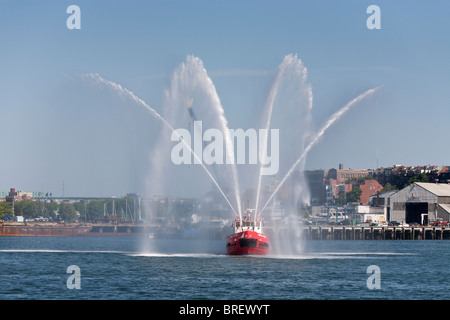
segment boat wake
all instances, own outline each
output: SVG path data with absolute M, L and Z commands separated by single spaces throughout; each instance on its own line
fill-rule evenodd
M 179 257 L 194 258 L 211 258 L 226 257 L 227 255 L 223 253 L 137 253 L 133 254 L 127 254 L 128 256 L 139 257 L 166 257 L 170 258 L 174 257 L 179 258 Z
M 96 253 L 117 254 L 128 254 L 131 252 L 127 251 L 121 251 L 89 250 L 65 250 L 45 249 L 1 249 L 0 253 Z
M 132 257 L 165 258 L 218 258 L 231 257 L 224 252 L 183 252 L 179 253 L 175 252 L 136 252 L 126 251 L 104 250 L 65 250 L 43 249 L 1 249 L 0 253 L 54 253 L 77 254 L 120 254 Z M 293 254 L 279 254 L 257 255 L 248 255 L 240 256 L 238 257 L 250 258 L 273 259 L 298 260 L 320 260 L 343 259 L 365 259 L 369 257 L 374 258 L 382 258 L 396 256 L 413 256 L 417 254 L 411 253 L 383 252 L 328 252 L 312 253 Z
M 324 252 L 322 253 L 305 253 L 296 255 L 282 254 L 270 254 L 261 258 L 278 259 L 286 259 L 307 260 L 320 259 L 324 260 L 337 259 L 364 259 L 369 257 L 373 258 L 375 256 L 379 258 L 396 256 L 400 256 L 417 255 L 413 253 L 406 253 L 384 252 Z
M 80 254 L 119 254 L 134 257 L 180 257 L 203 258 L 224 257 L 227 255 L 224 253 L 206 253 L 208 252 L 203 253 L 199 252 L 193 253 L 175 253 L 143 252 L 126 251 L 106 250 L 68 250 L 46 249 L 1 249 L 0 253 L 57 253 Z

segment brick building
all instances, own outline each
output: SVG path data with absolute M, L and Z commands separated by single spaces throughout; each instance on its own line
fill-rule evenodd
M 364 180 L 364 182 L 359 183 L 359 186 L 362 191 L 362 193 L 360 197 L 360 203 L 365 205 L 369 204 L 371 196 L 375 195 L 383 189 L 383 186 L 373 179 L 369 179 L 371 180 Z

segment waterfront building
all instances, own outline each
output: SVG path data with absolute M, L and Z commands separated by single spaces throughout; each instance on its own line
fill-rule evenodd
M 322 169 L 312 170 L 305 171 L 304 175 L 306 179 L 309 189 L 310 193 L 311 201 L 310 200 L 311 205 L 323 205 L 326 201 L 326 187 L 325 185 L 326 171 Z
M 382 185 L 375 180 L 374 179 L 370 179 L 368 180 L 364 180 L 363 182 L 359 183 L 359 186 L 362 192 L 360 198 L 360 203 L 364 205 L 368 205 L 370 201 L 370 197 L 375 195 L 380 192 L 383 188 Z
M 338 180 L 330 178 L 327 183 L 326 188 L 326 203 L 329 204 L 334 204 L 340 193 L 347 193 L 351 191 L 353 186 L 351 183 L 346 184 L 344 183 L 339 183 Z
M 377 181 L 384 186 L 388 183 L 397 187 L 402 188 L 408 181 L 410 179 L 420 174 L 425 174 L 429 182 L 447 183 L 450 178 L 450 171 L 448 166 L 429 165 L 417 166 L 393 165 L 395 166 L 383 168 L 385 167 L 378 168 L 374 172 L 374 176 Z
M 401 223 L 416 223 L 426 225 L 432 222 L 446 221 L 450 221 L 450 184 L 446 183 L 428 183 L 416 182 L 408 186 L 391 195 L 389 200 L 390 204 L 390 216 L 388 217 L 390 221 L 397 221 Z
M 345 169 L 343 164 L 339 164 L 338 168 L 313 170 L 305 171 L 305 176 L 307 180 L 311 196 L 311 204 L 316 205 L 335 205 L 340 194 L 350 192 L 356 186 L 360 187 L 362 193 L 360 199 L 360 204 L 370 204 L 370 198 L 382 191 L 383 187 L 388 186 L 388 190 L 394 188 L 398 190 L 402 189 L 406 184 L 410 184 L 412 180 L 419 175 L 420 181 L 433 183 L 439 183 L 443 184 L 450 183 L 450 170 L 448 166 L 442 165 L 419 165 L 415 166 L 395 165 L 388 167 L 383 167 L 372 170 L 372 169 L 361 170 Z M 387 212 L 389 216 L 390 207 L 388 205 Z
M 391 196 L 399 191 L 397 190 L 391 190 L 386 192 L 380 193 L 375 194 L 377 195 L 372 195 L 370 198 L 370 206 L 378 208 L 383 211 L 386 221 L 390 221 L 390 204 Z
M 31 192 L 16 191 L 16 189 L 14 188 L 10 188 L 10 192 L 9 193 L 5 198 L 6 202 L 16 202 L 24 200 L 31 200 L 33 197 L 33 193 Z
M 361 223 L 372 223 L 379 224 L 386 223 L 387 219 L 386 218 L 386 210 L 382 207 L 377 207 L 366 205 L 359 205 L 355 206 L 356 220 L 360 222 Z
M 373 170 L 362 170 L 344 169 L 344 165 L 343 164 L 339 164 L 339 169 L 337 169 L 333 168 L 328 170 L 327 179 L 327 180 L 332 179 L 336 180 L 338 185 L 339 184 L 348 184 L 350 180 L 351 181 L 354 181 L 362 179 L 368 176 L 372 176 L 373 174 Z

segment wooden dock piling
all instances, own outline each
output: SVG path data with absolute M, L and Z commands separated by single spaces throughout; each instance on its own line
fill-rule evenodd
M 450 227 L 426 227 L 422 226 L 416 227 L 402 227 L 398 226 L 378 227 L 348 226 L 310 226 L 308 227 L 304 227 L 304 238 L 310 240 L 450 240 Z

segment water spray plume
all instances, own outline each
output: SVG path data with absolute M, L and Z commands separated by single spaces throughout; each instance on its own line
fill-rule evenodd
M 266 123 L 264 128 L 267 130 L 269 129 L 270 125 L 271 116 L 276 95 L 281 76 L 285 68 L 282 68 L 283 64 L 279 66 L 277 74 L 275 79 L 274 84 L 271 89 L 269 94 L 266 108 L 267 110 L 267 116 Z M 262 178 L 262 164 L 265 161 L 261 161 L 258 178 L 256 195 L 255 210 L 255 215 L 257 215 L 259 202 L 259 198 L 261 186 Z M 262 143 L 262 151 L 260 151 L 260 156 L 265 157 L 267 150 L 266 151 L 267 145 L 268 135 L 264 135 L 264 143 Z
M 176 134 L 178 139 L 186 146 L 191 153 L 199 162 L 206 173 L 211 179 L 220 192 L 227 202 L 235 215 L 239 217 L 239 215 L 234 208 L 228 198 L 223 191 L 213 176 L 203 163 L 200 160 L 196 153 L 192 149 L 182 138 L 172 126 L 157 112 L 152 108 L 143 100 L 135 95 L 134 93 L 118 84 L 103 78 L 97 74 L 87 74 L 82 77 L 88 79 L 95 81 L 97 84 L 109 86 L 114 89 L 120 96 L 132 98 L 133 101 L 144 107 L 156 118 L 162 122 L 166 126 L 174 133 Z
M 167 128 L 171 130 L 193 156 L 217 188 L 237 217 L 242 219 L 239 182 L 236 165 L 232 138 L 225 113 L 215 87 L 202 62 L 198 57 L 188 56 L 185 63 L 181 63 L 174 71 L 171 90 L 167 92 L 168 102 L 165 110 L 173 116 L 168 115 L 162 116 L 132 92 L 118 84 L 103 78 L 97 74 L 87 74 L 82 77 L 103 86 L 113 89 L 115 93 L 124 98 L 130 99 L 147 110 Z M 327 130 L 351 108 L 362 100 L 376 92 L 380 87 L 368 90 L 352 100 L 330 117 L 320 130 L 314 135 L 310 134 L 311 113 L 313 96 L 311 86 L 307 81 L 307 70 L 302 61 L 294 54 L 286 55 L 279 67 L 265 105 L 265 109 L 262 127 L 267 133 L 271 126 L 284 125 L 289 119 L 299 119 L 289 128 L 295 132 L 286 131 L 289 137 L 293 134 L 303 137 L 301 141 L 293 147 L 289 148 L 288 155 L 285 159 L 285 169 L 290 168 L 260 210 L 263 169 L 267 159 L 268 134 L 260 136 L 263 140 L 259 152 L 260 161 L 255 206 L 255 219 L 259 218 L 269 204 L 287 180 L 300 165 L 304 165 L 306 157 L 310 151 L 320 140 Z M 213 175 L 189 144 L 183 139 L 170 122 L 175 123 L 179 117 L 179 111 L 185 111 L 187 106 L 190 121 L 196 121 L 198 116 L 209 122 L 210 125 L 221 130 L 225 139 L 226 155 L 226 163 L 231 165 L 228 169 L 220 170 Z M 218 182 L 222 179 L 228 183 L 227 187 L 233 190 L 236 202 L 234 206 Z M 194 96 L 199 103 L 195 114 L 192 107 Z M 305 141 L 308 137 L 313 137 L 307 145 Z M 290 100 L 284 102 L 285 96 Z M 225 174 L 224 178 L 219 174 Z M 300 157 L 296 158 L 300 152 Z M 274 113 L 275 108 L 278 112 Z
M 279 190 L 293 172 L 300 162 L 304 160 L 307 155 L 314 145 L 317 144 L 320 139 L 329 127 L 335 123 L 338 119 L 352 107 L 362 100 L 371 95 L 381 88 L 380 86 L 368 90 L 357 97 L 344 106 L 331 117 L 330 118 L 316 135 L 312 141 L 310 142 L 301 155 L 286 174 L 275 189 L 259 213 L 260 216 L 261 214 Z
M 307 70 L 302 61 L 295 54 L 289 54 L 284 58 L 282 63 L 279 65 L 277 73 L 267 99 L 265 110 L 266 110 L 266 116 L 264 125 L 264 129 L 268 131 L 271 125 L 273 110 L 281 83 L 289 73 L 295 77 L 295 80 L 299 81 L 300 85 L 297 89 L 305 89 L 306 91 L 308 103 L 307 106 L 308 113 L 312 107 L 312 90 L 310 85 L 306 84 L 307 74 Z M 260 165 L 257 186 L 255 206 L 255 214 L 258 214 L 258 209 L 262 183 L 262 172 L 264 160 L 263 158 Z M 262 149 L 259 154 L 262 158 L 266 156 L 268 140 L 268 136 L 266 135 L 262 144 Z M 298 83 L 295 81 L 291 81 L 291 83 Z
M 173 86 L 179 95 L 183 96 L 180 90 L 191 93 L 190 91 L 202 90 L 208 96 L 208 110 L 204 109 L 210 114 L 214 114 L 214 121 L 218 121 L 216 128 L 221 130 L 225 139 L 226 151 L 226 163 L 231 165 L 231 171 L 230 175 L 233 182 L 232 188 L 233 188 L 236 201 L 237 213 L 238 211 L 240 219 L 242 213 L 241 206 L 239 180 L 235 161 L 233 143 L 224 110 L 214 84 L 208 74 L 201 59 L 190 55 L 186 57 L 186 62 L 179 65 L 174 74 Z M 192 108 L 188 106 L 188 111 L 192 113 Z M 187 101 L 183 98 L 186 103 Z

